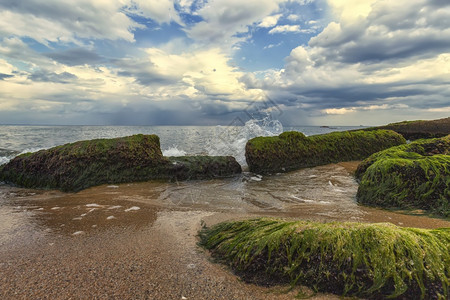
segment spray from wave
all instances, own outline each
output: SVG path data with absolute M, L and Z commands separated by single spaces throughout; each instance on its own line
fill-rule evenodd
M 35 152 L 41 150 L 46 148 L 28 148 L 20 152 L 20 151 L 11 150 L 7 149 L 1 149 L 0 147 L 0 165 L 6 164 L 15 157 L 19 155 L 24 154 L 30 152 Z
M 244 126 L 217 126 L 211 140 L 207 143 L 206 148 L 207 153 L 212 156 L 233 156 L 243 166 L 247 165 L 245 157 L 245 146 L 248 140 L 260 136 L 273 136 L 278 135 L 283 132 L 283 127 L 280 121 L 273 120 L 269 115 L 261 119 L 252 119 L 246 122 Z
M 168 149 L 162 151 L 163 156 L 176 157 L 182 156 L 186 156 L 186 151 L 180 149 L 179 150 L 177 145 L 173 145 L 173 146 L 168 148 Z

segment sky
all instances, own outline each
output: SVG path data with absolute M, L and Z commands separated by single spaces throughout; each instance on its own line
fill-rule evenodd
M 287 126 L 304 125 L 379 125 L 406 120 L 445 118 L 450 115 L 450 0 L 145 0 L 1 0 L 0 5 L 0 124 L 99 125 L 239 125 L 249 119 L 269 114 Z

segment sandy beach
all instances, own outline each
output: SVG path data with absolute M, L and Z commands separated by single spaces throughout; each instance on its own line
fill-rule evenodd
M 21 223 L 18 236 L 3 242 L 0 252 L 0 298 L 5 299 L 291 299 L 297 294 L 298 290 L 287 292 L 288 287 L 262 287 L 243 283 L 225 267 L 210 261 L 208 254 L 198 247 L 196 234 L 204 222 L 209 224 L 233 217 L 244 217 L 201 211 L 186 211 L 168 210 L 155 206 L 130 203 L 128 207 L 114 203 L 105 204 L 97 199 L 96 203 L 73 202 L 55 207 L 53 201 L 48 202 L 36 200 L 33 204 L 43 204 L 30 208 L 41 214 L 48 211 L 39 221 L 46 227 L 42 232 L 24 229 L 27 225 Z M 339 299 L 331 295 L 320 295 L 312 299 Z M 21 211 L 15 214 L 25 213 Z
M 301 202 L 283 195 L 284 189 L 277 192 L 273 186 L 277 181 L 300 180 L 296 176 L 313 180 L 311 191 L 303 190 L 303 195 L 313 196 L 317 187 L 322 186 L 320 192 L 332 195 L 350 183 L 350 174 L 357 163 L 346 163 L 339 166 L 335 165 L 300 171 L 263 181 L 247 182 L 245 177 L 236 179 L 173 184 L 151 182 L 94 187 L 78 193 L 21 189 L 2 185 L 0 191 L 0 219 L 0 299 L 294 299 L 301 289 L 303 294 L 312 295 L 305 287 L 289 290 L 289 286 L 267 287 L 244 283 L 225 266 L 213 262 L 206 251 L 197 246 L 199 229 L 225 220 L 266 216 L 282 217 L 328 221 L 355 219 L 364 222 L 391 222 L 398 225 L 430 228 L 449 227 L 450 222 L 439 219 L 403 214 L 359 206 L 345 199 L 332 203 L 319 203 Z M 317 294 L 310 299 L 340 299 L 333 295 Z M 230 189 L 234 189 L 236 195 L 231 198 Z M 242 183 L 246 187 L 239 193 Z M 313 178 L 311 171 L 318 176 Z

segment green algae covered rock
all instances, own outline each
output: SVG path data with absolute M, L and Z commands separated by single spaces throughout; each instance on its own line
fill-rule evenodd
M 155 135 L 144 135 L 140 134 L 128 137 L 109 139 L 101 139 L 77 142 L 59 146 L 46 150 L 20 155 L 12 160 L 7 164 L 0 167 L 0 180 L 20 186 L 30 188 L 59 189 L 65 191 L 78 191 L 93 186 L 110 183 L 117 183 L 143 181 L 154 179 L 171 180 L 201 179 L 228 176 L 241 172 L 240 165 L 231 157 L 213 157 L 169 158 L 163 156 L 160 147 L 159 137 Z
M 369 128 L 365 130 L 370 130 L 383 129 L 392 130 L 402 135 L 408 140 L 413 140 L 427 138 L 433 138 L 442 137 L 450 134 L 450 117 L 442 119 L 425 121 L 425 120 L 410 121 L 406 121 L 395 123 L 390 124 L 383 126 Z
M 245 281 L 270 283 L 282 281 L 309 286 L 314 290 L 342 295 L 363 297 L 369 299 L 397 298 L 402 299 L 449 299 L 450 263 L 450 228 L 432 230 L 400 227 L 387 223 L 371 224 L 343 222 L 324 223 L 301 221 L 288 221 L 264 218 L 259 219 L 221 223 L 210 228 L 204 228 L 200 233 L 200 245 L 210 250 L 214 258 L 231 266 Z
M 309 167 L 345 161 L 361 160 L 376 152 L 383 150 L 387 148 L 406 143 L 405 139 L 400 135 L 392 131 L 384 130 L 378 130 L 374 131 L 357 131 L 335 132 L 326 134 L 307 137 L 299 132 L 285 132 L 275 137 L 259 137 L 249 140 L 246 145 L 246 158 L 250 171 L 257 173 L 270 173 L 290 171 L 305 167 Z
M 445 217 L 450 217 L 450 135 L 442 138 L 418 140 L 409 144 L 395 147 L 382 151 L 371 156 L 361 163 L 358 167 L 355 174 L 360 181 L 356 199 L 363 204 L 383 207 L 408 209 L 415 208 L 424 209 Z
M 169 178 L 177 180 L 192 180 L 216 178 L 225 177 L 229 177 L 242 172 L 242 168 L 235 158 L 230 156 L 184 156 L 180 157 L 168 157 L 172 164 L 168 170 Z

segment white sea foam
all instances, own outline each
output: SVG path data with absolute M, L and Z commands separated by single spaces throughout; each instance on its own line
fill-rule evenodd
M 107 209 L 111 210 L 120 208 L 123 206 L 117 205 L 116 206 L 112 206 Z
M 112 216 L 109 216 L 105 219 L 109 220 L 116 219 L 116 217 L 115 217 L 111 215 Z
M 280 121 L 274 120 L 268 116 L 260 120 L 253 119 L 246 122 L 244 126 L 231 126 L 227 127 L 221 126 L 217 126 L 213 137 L 209 142 L 206 149 L 210 155 L 220 155 L 218 156 L 229 155 L 235 157 L 238 162 L 243 166 L 246 166 L 245 153 L 245 145 L 249 139 L 260 136 L 273 136 L 281 134 L 283 131 L 283 127 Z
M 79 235 L 84 234 L 84 231 L 77 231 L 72 234 L 73 235 Z
M 184 156 L 187 154 L 186 151 L 179 149 L 178 150 L 178 146 L 174 145 L 173 146 L 168 148 L 168 149 L 162 151 L 162 154 L 165 156 L 170 156 L 175 157 Z
M 140 210 L 140 207 L 134 206 L 129 208 L 124 210 L 126 211 L 124 212 L 135 211 Z
M 262 177 L 254 176 L 250 177 L 251 180 L 256 181 L 261 181 L 262 179 Z
M 6 156 L 0 156 L 0 165 L 8 163 L 10 160 L 10 158 Z
M 46 148 L 27 148 L 21 152 L 17 151 L 4 149 L 0 149 L 0 165 L 8 163 L 10 160 L 19 155 L 31 152 L 35 152 Z
M 101 205 L 94 203 L 90 204 L 87 204 L 84 206 L 89 207 L 101 207 Z

